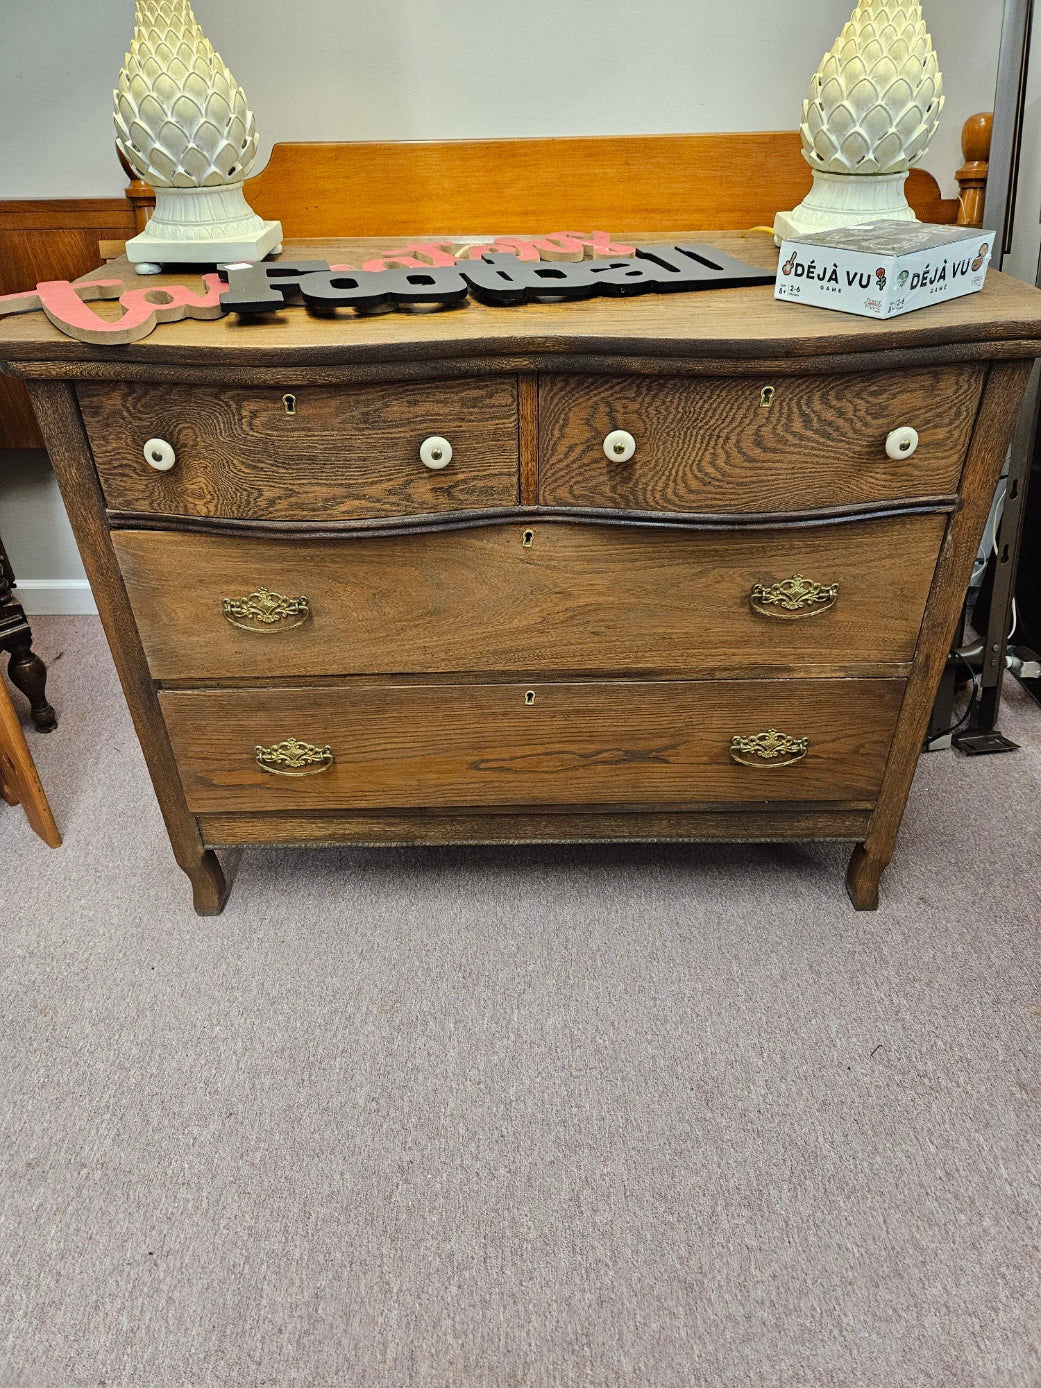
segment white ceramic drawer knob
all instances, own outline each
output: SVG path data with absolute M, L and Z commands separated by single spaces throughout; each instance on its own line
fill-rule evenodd
M 919 441 L 919 435 L 915 429 L 907 426 L 895 429 L 888 434 L 885 447 L 888 457 L 897 461 L 910 457 L 916 451 Z
M 627 431 L 619 429 L 609 433 L 604 440 L 603 449 L 606 456 L 613 461 L 626 462 L 634 456 L 636 449 L 636 442 L 633 436 Z
M 152 438 L 147 441 L 143 449 L 145 459 L 151 467 L 159 471 L 168 471 L 174 467 L 176 460 L 176 455 L 174 449 L 167 441 L 157 438 Z
M 452 446 L 445 438 L 438 436 L 431 436 L 422 443 L 419 451 L 421 460 L 426 467 L 433 470 L 438 470 L 444 468 L 451 462 L 453 454 Z

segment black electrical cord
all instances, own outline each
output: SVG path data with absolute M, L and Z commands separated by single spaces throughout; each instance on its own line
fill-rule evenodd
M 972 682 L 972 690 L 967 708 L 961 717 L 949 728 L 933 734 L 925 740 L 924 745 L 926 749 L 934 742 L 951 735 L 961 728 L 970 718 L 978 702 L 980 694 L 980 683 L 978 673 L 971 664 L 960 651 L 955 649 L 950 652 L 950 656 L 956 658 L 967 670 Z

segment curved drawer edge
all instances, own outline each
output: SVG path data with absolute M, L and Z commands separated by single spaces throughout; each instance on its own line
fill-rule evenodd
M 529 521 L 581 521 L 593 525 L 632 526 L 694 530 L 723 530 L 847 524 L 874 517 L 955 513 L 961 502 L 955 493 L 809 510 L 774 512 L 689 513 L 646 511 L 622 511 L 606 508 L 516 506 L 433 514 L 317 523 L 313 521 L 277 521 L 188 516 L 155 512 L 107 511 L 108 522 L 112 530 L 158 530 L 189 533 L 216 533 L 235 536 L 265 535 L 286 538 L 323 539 L 376 532 L 386 535 L 426 533 Z

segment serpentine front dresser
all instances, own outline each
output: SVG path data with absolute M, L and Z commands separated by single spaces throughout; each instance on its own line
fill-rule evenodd
M 261 844 L 668 840 L 846 840 L 854 845 L 846 884 L 856 907 L 872 908 L 894 842 L 972 561 L 1041 333 L 1041 293 L 992 272 L 983 293 L 883 323 L 774 301 L 771 287 L 570 303 L 360 317 L 287 308 L 270 321 L 177 322 L 128 347 L 89 346 L 63 337 L 40 317 L 0 321 L 0 363 L 29 383 L 178 861 L 191 880 L 198 912 L 219 912 L 226 887 L 215 849 Z M 361 263 L 380 243 L 287 244 L 285 257 Z M 777 253 L 762 235 L 703 237 L 744 259 L 772 267 Z M 141 285 L 122 261 L 107 269 Z

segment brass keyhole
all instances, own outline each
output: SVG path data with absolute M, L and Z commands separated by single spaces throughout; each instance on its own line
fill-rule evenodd
M 285 393 L 282 398 L 286 415 L 292 416 L 296 414 L 296 396 L 291 393 Z
M 533 547 L 534 537 L 534 530 L 528 529 L 523 532 L 522 541 L 523 547 L 528 548 Z
M 528 707 L 534 704 L 536 698 L 535 691 L 530 690 L 525 693 L 525 703 Z
M 767 386 L 762 388 L 760 401 L 761 407 L 769 407 L 772 405 L 776 391 L 776 388 L 772 386 Z

